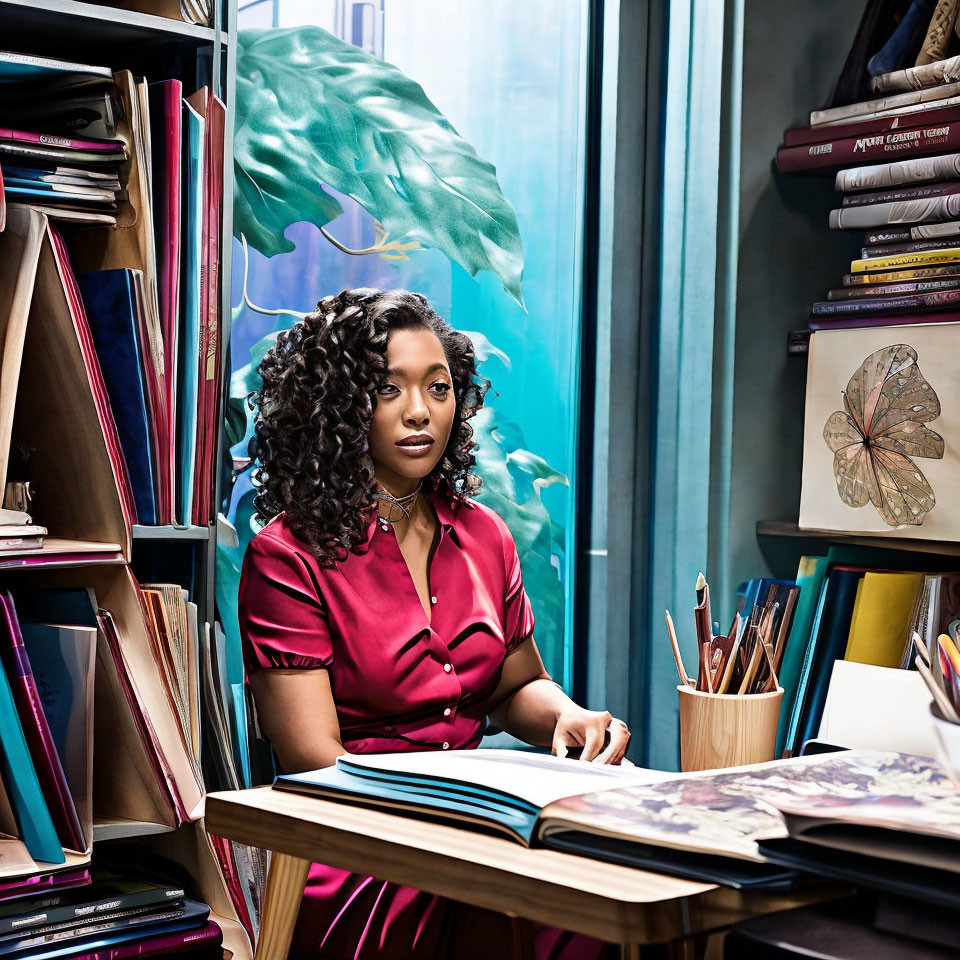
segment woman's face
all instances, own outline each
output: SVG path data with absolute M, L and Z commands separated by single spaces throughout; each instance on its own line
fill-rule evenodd
M 384 381 L 377 393 L 369 437 L 369 446 L 378 479 L 395 495 L 400 495 L 415 486 L 409 481 L 417 481 L 428 475 L 440 459 L 449 439 L 453 424 L 456 404 L 452 379 L 441 342 L 431 330 L 395 330 L 389 337 L 387 348 L 387 369 Z

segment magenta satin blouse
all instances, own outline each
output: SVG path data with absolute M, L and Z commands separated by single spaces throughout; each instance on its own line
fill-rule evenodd
M 349 752 L 382 752 L 405 749 L 449 749 L 476 746 L 482 732 L 482 705 L 496 687 L 505 655 L 533 631 L 534 619 L 523 584 L 517 552 L 508 527 L 496 513 L 478 502 L 467 500 L 455 505 L 437 493 L 430 496 L 440 524 L 439 542 L 430 565 L 431 616 L 428 620 L 391 526 L 372 517 L 366 552 L 324 569 L 292 532 L 282 516 L 269 523 L 252 541 L 244 558 L 239 603 L 247 674 L 263 668 L 328 668 L 344 746 Z
M 368 542 L 362 554 L 352 554 L 332 568 L 322 568 L 280 515 L 257 534 L 246 551 L 240 583 L 239 610 L 246 673 L 269 668 L 327 668 L 345 749 L 353 753 L 474 748 L 483 734 L 483 706 L 497 686 L 505 656 L 533 632 L 534 621 L 513 538 L 501 517 L 477 501 L 452 502 L 438 493 L 429 494 L 440 524 L 439 541 L 430 564 L 431 616 L 428 620 L 391 526 L 371 517 Z M 413 889 L 314 863 L 309 875 L 289 956 L 346 960 L 475 960 L 511 956 L 518 930 L 505 916 L 469 907 Z M 600 942 L 538 925 L 530 926 L 537 960 L 593 960 L 602 949 Z

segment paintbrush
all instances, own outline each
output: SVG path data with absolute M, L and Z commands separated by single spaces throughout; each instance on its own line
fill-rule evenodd
M 679 676 L 683 684 L 690 686 L 695 686 L 694 681 L 691 680 L 685 669 L 673 621 L 668 609 L 665 614 L 668 633 L 670 640 Z

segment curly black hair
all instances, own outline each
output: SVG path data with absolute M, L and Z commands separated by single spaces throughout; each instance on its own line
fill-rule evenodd
M 473 431 L 469 421 L 482 406 L 490 382 L 477 376 L 473 345 L 467 336 L 454 330 L 433 310 L 424 296 L 403 290 L 381 291 L 362 287 L 322 299 L 314 312 L 280 335 L 259 366 L 262 388 L 248 399 L 258 408 L 250 453 L 259 461 L 254 472 L 256 518 L 264 523 L 283 511 L 294 533 L 326 567 L 346 558 L 348 552 L 362 553 L 371 511 L 376 509 L 374 468 L 369 453 L 368 438 L 378 390 L 385 378 L 387 343 L 393 330 L 428 329 L 441 341 L 452 376 L 456 408 L 449 442 L 426 482 L 455 500 L 476 493 L 482 482 L 470 469 L 475 465 Z

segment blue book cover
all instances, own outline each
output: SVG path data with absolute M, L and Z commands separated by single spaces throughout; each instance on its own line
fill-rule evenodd
M 154 453 L 148 416 L 147 390 L 140 339 L 136 292 L 132 271 L 123 269 L 79 273 L 77 279 L 117 428 L 133 490 L 138 522 L 149 525 L 157 523 L 156 496 L 154 484 Z
M 823 580 L 820 584 L 818 599 L 796 686 L 796 690 L 784 738 L 784 749 L 792 748 L 797 735 L 797 731 L 800 723 L 803 705 L 810 678 L 820 631 L 827 589 L 827 583 Z
M 185 172 L 185 241 L 182 248 L 184 268 L 183 289 L 183 323 L 181 339 L 178 409 L 179 521 L 184 524 L 190 524 L 192 513 L 194 472 L 196 456 L 201 298 L 203 219 L 203 149 L 205 134 L 205 120 L 188 104 L 184 102 Z

